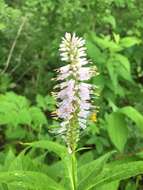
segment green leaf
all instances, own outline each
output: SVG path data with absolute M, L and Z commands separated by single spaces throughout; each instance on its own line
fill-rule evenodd
M 61 178 L 59 177 L 64 176 L 64 178 L 66 178 L 64 168 L 63 162 L 61 160 L 57 162 L 56 162 L 53 164 L 49 166 L 48 167 L 47 171 L 46 171 L 49 177 L 53 178 L 54 179 Z
M 25 109 L 20 110 L 19 113 L 18 117 L 19 119 L 19 123 L 21 124 L 25 124 L 30 125 L 32 120 L 31 116 L 30 115 L 29 110 L 24 108 Z
M 6 28 L 5 24 L 4 23 L 0 23 L 0 30 L 2 30 Z
M 51 111 L 55 110 L 56 101 L 55 100 L 52 96 L 47 95 L 46 97 L 41 96 L 43 95 L 38 94 L 36 98 L 37 103 L 38 107 L 42 108 L 43 110 L 47 110 Z
M 120 45 L 124 47 L 124 48 L 128 48 L 132 46 L 140 43 L 141 41 L 141 40 L 135 37 L 124 37 L 126 38 L 122 38 L 120 41 Z
M 52 179 L 46 175 L 42 173 L 38 172 L 24 171 L 14 171 L 12 172 L 0 172 L 0 183 L 10 184 L 15 185 L 20 188 L 22 187 L 29 188 L 35 190 L 46 190 L 44 189 L 53 190 L 64 190 L 64 189 L 60 184 L 56 182 Z
M 42 141 L 37 141 L 30 143 L 24 143 L 24 144 L 29 146 L 32 147 L 46 149 L 50 151 L 53 151 L 54 152 L 62 158 L 63 158 L 67 155 L 67 151 L 66 147 L 63 146 L 55 142 L 50 141 L 46 140 L 40 140 Z
M 31 120 L 29 113 L 28 114 L 29 103 L 28 101 L 25 97 L 17 95 L 14 93 L 10 92 L 3 95 L 0 95 L 0 123 L 3 124 L 11 125 L 16 127 L 17 126 L 20 124 L 30 124 L 30 120 Z
M 39 107 L 45 110 L 46 109 L 46 105 L 44 97 L 42 95 L 38 94 L 36 97 L 36 101 L 38 106 Z
M 6 137 L 10 140 L 23 140 L 21 139 L 25 138 L 26 134 L 26 130 L 25 129 L 21 127 L 17 127 L 15 130 L 15 128 L 7 127 L 6 132 L 5 130 Z
M 115 54 L 115 61 L 117 61 L 118 66 L 116 68 L 117 73 L 118 72 L 120 76 L 122 76 L 123 79 L 127 80 L 132 81 L 131 72 L 130 66 L 130 62 L 129 62 L 128 58 L 120 54 Z
M 47 95 L 45 98 L 45 100 L 48 106 L 49 105 L 55 105 L 56 103 L 55 99 L 51 96 Z
M 137 185 L 136 184 L 132 182 L 128 182 L 126 186 L 125 190 L 137 190 Z
M 114 16 L 110 15 L 106 16 L 103 18 L 103 20 L 104 22 L 109 24 L 114 28 L 116 28 L 116 21 Z
M 99 188 L 100 186 L 108 184 L 112 182 L 117 181 L 123 180 L 131 177 L 134 176 L 141 174 L 143 174 L 143 161 L 132 161 L 134 162 L 124 163 L 125 164 L 110 165 L 110 164 L 106 166 L 105 167 L 100 174 L 91 178 L 90 177 L 90 182 L 86 190 L 91 190 L 94 186 L 94 188 L 97 187 Z
M 104 55 L 100 50 L 96 45 L 97 44 L 95 44 L 91 41 L 87 39 L 86 45 L 88 52 L 88 54 L 93 61 L 95 61 L 95 63 L 100 64 L 104 63 L 106 59 L 105 53 Z
M 15 158 L 15 156 L 12 150 L 13 149 L 9 149 L 8 154 L 6 156 L 4 164 L 4 169 L 8 169 L 10 164 L 11 164 L 11 163 Z
M 93 152 L 92 151 L 88 151 L 86 152 L 82 155 L 79 157 L 78 162 L 78 167 L 82 167 L 81 166 L 88 163 L 89 162 L 93 161 L 94 155 L 93 157 Z
M 64 173 L 64 177 L 62 178 L 62 182 L 63 186 L 70 190 L 73 190 L 74 188 L 74 184 L 76 183 L 77 179 L 77 166 L 76 162 L 75 155 L 70 154 L 66 154 L 63 158 L 62 156 L 63 169 Z
M 42 125 L 47 124 L 47 120 L 44 114 L 45 113 L 41 113 L 43 112 L 38 108 L 33 106 L 33 108 L 32 106 L 29 110 L 32 120 L 32 121 L 35 127 L 36 126 L 37 127 L 38 125 L 38 127 Z
M 108 60 L 106 66 L 108 70 L 109 74 L 110 77 L 113 84 L 115 90 L 118 92 L 119 90 L 118 91 L 119 86 L 118 82 L 119 80 L 119 76 L 124 79 L 129 81 L 132 82 L 131 71 L 130 67 L 130 63 L 127 57 L 124 56 L 118 53 L 116 53 L 112 55 Z
M 112 58 L 110 58 L 107 62 L 107 66 L 106 64 L 109 73 L 110 79 L 111 77 L 111 82 L 112 82 L 116 92 L 118 85 L 118 72 L 117 74 L 116 69 L 115 60 Z
M 126 124 L 124 115 L 120 113 L 114 112 L 108 116 L 107 119 L 107 129 L 111 140 L 118 150 L 122 152 L 124 149 L 125 144 L 127 140 L 128 135 L 128 131 L 127 124 Z
M 9 163 L 8 171 L 12 172 L 11 171 L 19 170 L 28 171 L 26 170 L 31 170 L 30 166 L 31 167 L 34 167 L 31 169 L 35 170 L 35 168 L 33 164 L 34 161 L 30 159 L 31 158 L 27 155 L 24 155 L 27 149 L 25 149 L 16 157 L 14 158 L 16 159 L 11 160 L 11 163 Z
M 116 43 L 112 40 L 111 40 L 110 36 L 107 36 L 99 37 L 94 34 L 92 36 L 94 41 L 101 49 L 106 50 L 104 49 L 109 49 L 110 51 L 114 53 L 114 52 L 118 52 L 122 50 L 123 49 L 120 45 Z
M 131 120 L 135 122 L 138 128 L 142 131 L 143 131 L 143 117 L 137 110 L 130 106 L 128 106 L 117 110 L 117 112 L 114 112 L 110 114 L 107 118 L 107 129 L 111 140 L 118 150 L 122 152 L 124 149 L 125 144 L 127 140 L 128 135 L 128 131 L 127 124 L 125 121 L 125 116 L 129 117 Z
M 88 187 L 90 180 L 93 176 L 95 176 L 100 172 L 101 172 L 104 165 L 109 158 L 113 153 L 115 151 L 111 151 L 113 152 L 110 152 L 101 157 L 96 160 L 92 161 L 89 163 L 82 166 L 78 169 L 78 190 L 86 190 L 87 186 Z
M 119 43 L 120 39 L 120 35 L 115 33 L 113 33 L 114 39 L 117 44 Z
M 99 187 L 100 188 L 96 188 L 96 190 L 118 190 L 119 182 L 120 181 L 115 181 L 110 183 L 109 183 Z
M 143 131 L 143 115 L 142 115 L 134 108 L 130 106 L 128 106 L 123 108 L 122 108 L 118 111 L 123 114 L 124 114 L 128 117 L 133 121 L 135 122 L 138 128 L 142 131 Z

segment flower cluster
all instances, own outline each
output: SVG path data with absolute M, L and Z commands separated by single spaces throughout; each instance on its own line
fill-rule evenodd
M 86 67 L 89 62 L 86 57 L 86 48 L 84 47 L 85 43 L 83 39 L 78 37 L 74 34 L 66 33 L 64 38 L 62 38 L 62 42 L 60 45 L 60 52 L 61 60 L 68 63 L 67 65 L 62 67 L 57 70 L 58 74 L 57 79 L 60 83 L 55 87 L 59 87 L 59 91 L 56 95 L 58 102 L 57 116 L 62 119 L 61 127 L 59 130 L 60 133 L 64 133 L 66 137 L 66 141 L 70 152 L 74 151 L 76 147 L 76 144 L 79 138 L 79 129 L 85 129 L 88 116 L 89 116 L 92 106 L 90 102 L 91 98 L 92 89 L 92 85 L 86 82 L 96 73 L 96 69 L 92 67 Z

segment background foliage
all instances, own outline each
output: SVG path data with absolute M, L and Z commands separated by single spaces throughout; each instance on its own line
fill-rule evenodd
M 100 97 L 94 100 L 94 104 L 101 106 L 96 117 L 92 115 L 88 123 L 89 127 L 81 136 L 80 147 L 90 147 L 90 151 L 83 150 L 79 155 L 79 163 L 85 163 L 90 160 L 99 156 L 110 150 L 116 149 L 118 151 L 114 159 L 118 161 L 122 158 L 131 157 L 137 154 L 142 158 L 143 142 L 143 52 L 143 19 L 142 15 L 143 11 L 143 1 L 137 0 L 57 0 L 0 0 L 0 101 L 0 145 L 1 153 L 0 160 L 1 164 L 5 163 L 2 170 L 7 171 L 9 167 L 14 167 L 10 163 L 24 148 L 22 143 L 37 140 L 49 139 L 62 143 L 60 137 L 53 134 L 51 130 L 59 125 L 57 120 L 52 118 L 52 113 L 55 109 L 55 101 L 52 96 L 53 86 L 57 83 L 53 79 L 55 75 L 55 69 L 62 65 L 59 58 L 58 49 L 61 38 L 65 32 L 75 32 L 80 36 L 84 36 L 87 42 L 87 46 L 88 56 L 98 68 L 100 75 L 93 78 L 91 82 L 97 86 L 100 93 Z M 57 162 L 58 158 L 53 153 L 38 150 L 36 160 L 40 160 L 43 165 L 40 167 L 40 171 L 47 172 L 43 167 L 54 167 L 49 175 L 53 176 L 52 172 L 56 173 Z M 109 189 L 116 190 L 119 188 L 122 190 L 135 190 L 143 188 L 141 181 L 142 175 L 137 176 L 119 183 L 110 184 Z M 36 157 L 36 153 L 31 153 L 23 159 L 29 159 L 29 164 L 32 156 Z M 37 169 L 37 162 L 35 162 L 33 168 Z M 8 188 L 14 188 L 14 184 Z

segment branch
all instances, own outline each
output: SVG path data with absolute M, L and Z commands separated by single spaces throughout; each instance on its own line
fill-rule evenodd
M 5 64 L 5 66 L 2 72 L 1 71 L 2 74 L 6 72 L 6 71 L 9 66 L 13 52 L 14 50 L 18 39 L 21 34 L 21 33 L 26 22 L 26 17 L 24 17 L 22 22 L 19 28 L 16 36 L 14 41 L 13 42 L 13 43 L 10 50 L 9 54 L 7 58 L 7 60 Z

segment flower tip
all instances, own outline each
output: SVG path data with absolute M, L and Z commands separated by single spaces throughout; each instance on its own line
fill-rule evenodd
M 65 34 L 65 38 L 69 41 L 71 40 L 71 33 L 66 32 Z

